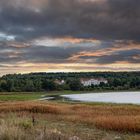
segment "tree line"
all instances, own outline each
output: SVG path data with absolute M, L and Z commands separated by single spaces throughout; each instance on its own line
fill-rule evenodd
M 13 74 L 5 75 L 0 78 L 0 91 L 3 92 L 7 91 L 10 92 L 34 92 L 45 91 L 64 90 L 90 90 L 88 91 L 97 90 L 95 91 L 102 90 L 139 90 L 140 88 L 140 72 L 83 72 L 81 73 L 40 73 L 20 74 Z M 104 78 L 108 80 L 108 83 L 106 84 L 102 83 L 99 85 L 93 85 L 85 87 L 81 84 L 80 79 L 81 78 Z M 55 82 L 56 79 L 60 80 L 64 79 L 65 83 L 61 85 Z

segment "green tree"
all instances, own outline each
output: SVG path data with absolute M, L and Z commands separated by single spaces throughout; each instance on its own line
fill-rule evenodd
M 76 91 L 76 90 L 80 90 L 82 86 L 81 82 L 79 81 L 81 80 L 74 79 L 73 81 L 72 79 L 69 83 L 69 85 L 70 89 Z
M 52 90 L 50 91 L 55 90 L 56 90 L 56 84 L 51 80 L 44 80 L 42 84 L 43 89 L 46 90 Z

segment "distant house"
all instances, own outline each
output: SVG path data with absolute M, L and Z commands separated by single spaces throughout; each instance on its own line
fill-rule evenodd
M 64 80 L 60 80 L 56 79 L 54 82 L 59 85 L 61 85 L 65 84 L 65 81 Z
M 107 84 L 108 82 L 106 79 L 102 78 L 81 78 L 80 80 L 83 85 L 86 86 L 96 85 L 100 85 L 102 83 Z

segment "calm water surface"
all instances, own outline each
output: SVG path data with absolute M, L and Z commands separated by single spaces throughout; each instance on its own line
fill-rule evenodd
M 61 96 L 69 99 L 75 101 L 90 102 L 96 102 L 111 103 L 120 103 L 124 104 L 122 103 L 127 104 L 140 104 L 140 92 L 108 92 L 106 93 L 93 93 L 77 94 L 65 95 L 61 95 Z

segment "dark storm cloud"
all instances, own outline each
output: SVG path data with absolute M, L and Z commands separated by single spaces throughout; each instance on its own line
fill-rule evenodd
M 39 1 L 43 4 L 38 5 L 33 4 L 37 1 L 33 0 L 30 0 L 30 4 L 28 1 L 24 0 L 26 2 L 14 0 L 5 0 L 7 1 L 2 0 L 0 3 L 1 6 L 0 11 L 0 30 L 7 33 L 16 35 L 18 40 L 25 40 L 43 36 L 60 37 L 68 36 L 90 38 L 107 39 L 119 40 L 117 39 L 128 40 L 132 40 L 139 41 L 140 31 L 139 24 L 140 26 L 140 1 L 138 0 L 78 0 L 46 0 L 46 3 Z M 13 4 L 15 1 L 15 5 Z
M 24 61 L 28 63 L 63 63 L 67 63 L 67 59 L 73 55 L 85 50 L 85 47 L 64 47 L 58 46 L 54 47 L 44 46 L 30 46 L 26 47 L 21 45 L 23 47 L 17 47 L 16 45 L 12 44 L 7 44 L 3 42 L 1 42 L 0 47 L 0 62 L 6 64 L 11 64 L 20 62 Z M 87 47 L 86 50 L 94 50 L 94 48 L 92 47 Z
M 140 63 L 140 49 L 129 49 L 127 50 L 116 47 L 117 50 L 114 49 L 113 45 L 112 43 L 112 47 L 108 48 L 110 49 L 106 48 L 104 50 L 103 46 L 107 47 L 106 46 L 107 44 L 105 41 L 105 44 L 103 43 L 99 45 L 97 46 L 99 47 L 83 47 L 85 46 L 79 47 L 67 47 L 55 46 L 51 47 L 47 46 L 35 46 L 16 48 L 18 47 L 12 47 L 10 46 L 7 50 L 6 48 L 8 47 L 2 47 L 6 49 L 2 49 L 4 50 L 0 52 L 0 62 L 6 64 L 12 64 L 22 62 L 37 64 L 38 63 L 53 63 L 57 64 L 70 63 L 77 63 L 96 64 L 111 64 L 119 62 L 139 63 Z M 108 45 L 111 45 L 110 42 Z
M 138 0 L 39 0 L 0 0 L 0 64 L 1 62 L 0 68 L 7 67 L 10 65 L 15 68 L 20 63 L 26 64 L 31 63 L 35 64 L 42 63 L 46 63 L 63 64 L 67 63 L 74 64 L 78 63 L 89 64 L 96 64 L 94 65 L 103 64 L 111 64 L 119 62 L 126 62 L 140 64 L 140 51 L 139 47 L 140 39 L 140 1 Z M 35 41 L 41 41 L 42 38 L 48 38 L 52 40 L 55 38 L 62 39 L 68 38 L 75 39 L 80 38 L 85 40 L 82 42 L 72 42 L 66 41 L 62 46 L 58 42 L 59 46 L 47 46 L 38 45 Z M 95 43 L 88 40 L 93 38 L 101 43 Z M 83 66 L 83 70 L 84 69 L 89 68 Z M 102 66 L 101 69 L 103 69 L 106 67 Z M 81 69 L 80 65 L 77 69 Z M 89 67 L 90 70 L 94 67 Z M 71 69 L 76 69 L 74 67 Z
M 69 63 L 68 61 L 69 57 L 82 51 L 85 51 L 85 47 L 65 47 L 67 48 L 60 47 L 56 46 L 58 47 L 53 47 L 37 46 L 33 46 L 29 48 L 25 48 L 21 50 L 22 54 L 21 52 L 20 56 L 25 59 L 22 59 L 28 62 L 37 63 Z M 86 50 L 94 50 L 94 48 L 92 47 L 87 47 Z
M 119 62 L 124 62 L 122 61 L 132 63 L 138 63 L 139 65 L 140 61 L 140 58 L 139 53 L 140 55 L 140 50 L 130 50 L 128 51 L 123 51 L 119 52 L 116 54 L 107 55 L 99 57 L 95 60 L 97 60 L 96 63 L 103 64 L 111 64 Z

